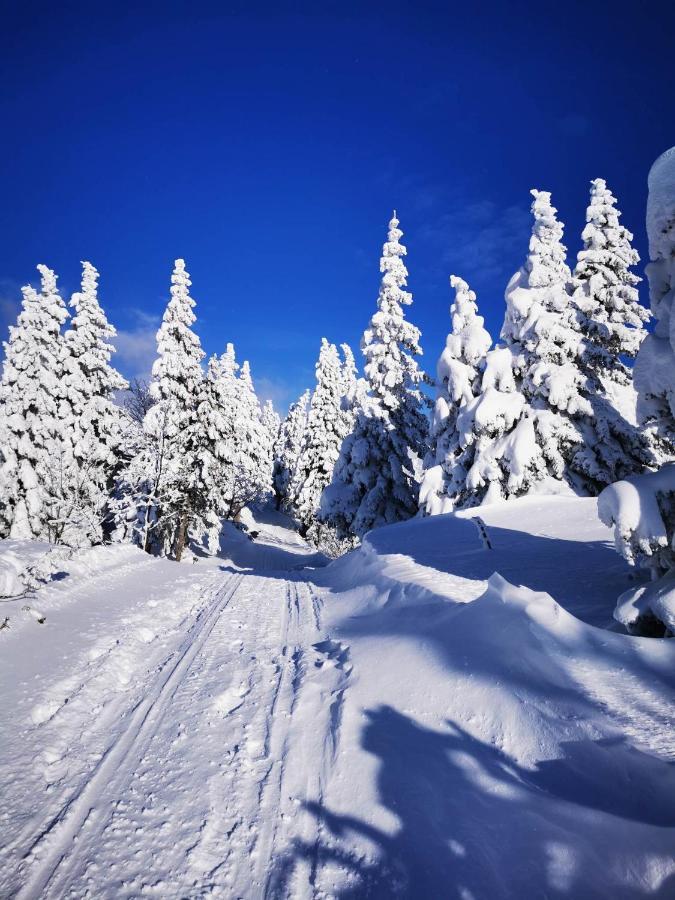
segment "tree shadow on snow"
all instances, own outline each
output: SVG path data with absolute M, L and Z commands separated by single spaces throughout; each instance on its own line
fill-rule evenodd
M 468 900 L 541 897 L 624 898 L 644 895 L 633 884 L 629 889 L 622 880 L 615 837 L 625 838 L 637 823 L 663 828 L 675 826 L 675 782 L 647 795 L 623 791 L 613 778 L 616 768 L 605 774 L 599 771 L 606 749 L 601 742 L 561 744 L 562 758 L 543 761 L 533 769 L 525 769 L 493 745 L 477 740 L 455 723 L 447 722 L 444 730 L 429 729 L 386 705 L 366 713 L 362 748 L 379 759 L 377 782 L 379 801 L 399 822 L 389 833 L 354 816 L 335 813 L 313 801 L 304 806 L 318 821 L 317 843 L 298 841 L 272 872 L 269 896 L 288 897 L 292 876 L 299 859 L 309 866 L 312 885 L 322 869 L 319 887 L 340 898 L 374 897 L 441 898 Z M 623 764 L 640 769 L 640 754 L 626 747 Z M 675 885 L 672 877 L 653 896 L 667 898 Z M 330 871 L 339 871 L 331 891 Z M 612 816 L 599 822 L 597 812 Z

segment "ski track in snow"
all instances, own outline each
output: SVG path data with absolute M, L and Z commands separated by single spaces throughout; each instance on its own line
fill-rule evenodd
M 220 573 L 210 580 L 187 617 L 171 632 L 179 637 L 139 685 L 109 684 L 118 642 L 100 641 L 88 650 L 84 667 L 49 688 L 31 713 L 35 727 L 49 729 L 48 745 L 39 758 L 50 788 L 38 820 L 30 819 L 8 848 L 16 863 L 13 882 L 19 898 L 105 896 L 274 896 L 277 890 L 274 861 L 290 851 L 295 840 L 318 844 L 318 822 L 302 809 L 306 801 L 320 801 L 338 745 L 341 709 L 349 674 L 348 648 L 320 633 L 321 601 L 310 584 L 292 573 L 262 571 Z M 291 874 L 293 896 L 311 896 L 317 863 L 300 862 Z M 139 642 L 152 644 L 154 633 L 125 619 Z M 261 547 L 261 566 L 272 565 L 275 557 Z

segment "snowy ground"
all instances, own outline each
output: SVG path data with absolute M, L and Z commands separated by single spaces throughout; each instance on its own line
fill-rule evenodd
M 44 626 L 12 603 L 0 606 L 12 629 L 0 631 L 0 760 L 2 779 L 0 897 L 284 897 L 613 898 L 675 895 L 675 743 L 674 734 L 675 642 L 633 638 L 608 629 L 615 596 L 631 584 L 630 571 L 610 547 L 611 535 L 597 520 L 593 501 L 547 497 L 481 509 L 484 529 L 469 517 L 419 520 L 373 532 L 362 549 L 326 567 L 280 519 L 270 518 L 255 544 L 233 531 L 220 559 L 176 566 L 125 547 L 101 548 L 78 557 L 38 598 Z M 28 549 L 5 541 L 4 557 Z

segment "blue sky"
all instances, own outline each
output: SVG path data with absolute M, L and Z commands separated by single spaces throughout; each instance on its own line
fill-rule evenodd
M 165 303 L 173 259 L 182 255 L 192 276 L 201 340 L 210 354 L 233 340 L 240 358 L 249 357 L 259 390 L 282 407 L 311 383 L 321 336 L 356 346 L 375 304 L 379 281 L 378 260 L 392 208 L 397 208 L 409 253 L 411 319 L 422 328 L 426 367 L 433 371 L 448 328 L 449 274 L 460 274 L 473 286 L 490 330 L 496 336 L 503 315 L 503 286 L 526 254 L 531 187 L 550 190 L 566 227 L 566 244 L 576 254 L 591 177 L 605 177 L 616 195 L 643 258 L 646 174 L 653 159 L 673 143 L 672 4 L 569 3 L 557 4 L 488 3 L 191 4 L 17 4 L 5 9 L 0 46 L 1 197 L 0 304 L 2 336 L 16 312 L 20 285 L 35 279 L 35 264 L 45 262 L 57 271 L 66 294 L 77 287 L 80 259 L 90 259 L 101 271 L 101 301 L 120 332 L 118 364 L 127 374 L 146 371 L 152 362 L 154 333 Z

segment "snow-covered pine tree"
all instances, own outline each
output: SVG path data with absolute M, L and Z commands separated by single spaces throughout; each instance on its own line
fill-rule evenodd
M 584 437 L 584 444 L 571 460 L 570 469 L 578 474 L 587 489 L 593 494 L 606 485 L 658 462 L 658 442 L 652 441 L 649 431 L 639 430 L 636 421 L 636 394 L 632 380 L 632 372 L 624 360 L 634 357 L 646 333 L 644 326 L 650 315 L 640 303 L 636 286 L 641 279 L 630 270 L 639 260 L 638 252 L 631 246 L 632 235 L 620 222 L 615 198 L 602 179 L 595 179 L 591 184 L 590 202 L 586 215 L 586 225 L 582 234 L 584 246 L 579 253 L 572 280 L 573 300 L 582 337 L 579 364 L 587 382 L 582 391 L 593 408 L 592 421 L 580 422 Z
M 370 528 L 411 517 L 417 512 L 421 462 L 426 450 L 428 422 L 424 409 L 426 404 L 419 386 L 425 378 L 415 358 L 420 354 L 420 331 L 404 318 L 404 307 L 412 303 L 412 295 L 405 290 L 408 272 L 401 258 L 408 252 L 400 242 L 399 222 L 395 213 L 389 224 L 388 240 L 383 247 L 380 269 L 383 275 L 377 302 L 377 309 L 362 339 L 368 395 L 361 391 L 353 429 L 344 441 L 331 483 L 324 492 L 321 504 L 321 519 L 336 529 L 341 539 L 360 537 Z
M 316 367 L 316 384 L 310 403 L 305 437 L 289 491 L 293 511 L 301 524 L 301 533 L 306 536 L 314 525 L 320 505 L 322 492 L 331 480 L 342 442 L 347 434 L 348 420 L 342 407 L 343 391 L 345 387 L 343 365 L 340 360 L 337 347 L 323 338 Z
M 171 296 L 157 334 L 158 356 L 152 368 L 151 393 L 156 402 L 145 417 L 145 430 L 151 440 L 152 459 L 143 462 L 143 468 L 151 479 L 146 498 L 146 537 L 151 529 L 161 541 L 161 549 L 180 561 L 190 532 L 200 537 L 209 527 L 209 497 L 211 488 L 204 462 L 204 442 L 198 410 L 203 394 L 203 377 L 201 362 L 204 356 L 199 339 L 191 327 L 196 320 L 193 311 L 195 304 L 189 292 L 191 283 L 183 259 L 177 259 L 171 278 Z
M 63 479 L 70 465 L 69 446 L 70 412 L 63 396 L 63 345 L 61 327 L 69 315 L 58 291 L 54 271 L 40 264 L 41 293 L 29 286 L 23 288 L 22 308 L 15 326 L 10 327 L 8 341 L 4 344 L 5 358 L 0 386 L 0 493 L 3 501 L 0 505 L 0 536 L 58 540 L 60 536 L 59 509 Z
M 408 450 L 400 461 L 403 468 L 407 468 L 413 460 L 421 461 L 425 453 L 429 426 L 426 410 L 426 402 L 419 385 L 426 379 L 415 358 L 422 354 L 419 329 L 404 317 L 404 307 L 412 304 L 412 294 L 406 290 L 408 273 L 403 260 L 408 250 L 400 242 L 403 233 L 399 228 L 395 210 L 389 225 L 388 238 L 383 246 L 380 268 L 382 278 L 377 301 L 377 309 L 364 333 L 361 346 L 365 359 L 364 372 L 371 391 L 391 418 Z M 411 493 L 418 493 L 415 485 Z
M 69 515 L 68 531 L 79 532 L 77 543 L 97 543 L 103 536 L 103 525 L 108 513 L 107 506 L 119 458 L 119 447 L 122 436 L 122 411 L 113 398 L 115 392 L 126 389 L 127 381 L 109 364 L 114 349 L 108 341 L 117 334 L 99 305 L 97 288 L 98 272 L 89 262 L 83 262 L 81 291 L 74 294 L 70 304 L 74 311 L 69 327 L 64 336 L 64 369 L 63 390 L 72 412 L 72 446 L 75 465 L 66 498 L 73 511 Z
M 306 390 L 290 407 L 287 415 L 281 425 L 275 449 L 274 490 L 278 509 L 289 508 L 288 488 L 294 476 L 306 433 L 310 399 L 310 391 Z
M 248 361 L 244 361 L 241 367 L 238 382 L 238 395 L 236 431 L 237 435 L 237 468 L 238 472 L 231 507 L 234 518 L 245 505 L 266 501 L 272 490 L 272 461 L 267 432 L 262 420 L 262 410 L 254 388 Z
M 265 447 L 264 449 L 268 459 L 269 475 L 269 482 L 272 492 L 274 492 L 275 476 L 277 466 L 277 462 L 276 450 L 279 439 L 281 427 L 281 418 L 274 408 L 272 400 L 268 399 L 262 406 L 261 419 L 265 441 Z
M 586 379 L 579 366 L 581 336 L 567 289 L 570 273 L 565 260 L 566 250 L 562 243 L 563 227 L 558 220 L 548 192 L 533 190 L 532 212 L 534 220 L 528 255 L 522 268 L 514 275 L 506 289 L 506 314 L 501 336 L 512 353 L 517 382 L 526 399 L 516 433 L 511 440 L 512 454 L 501 490 L 503 497 L 524 494 L 546 480 L 561 485 L 569 474 L 569 462 L 583 444 L 583 437 L 577 423 L 580 419 L 593 415 L 590 403 L 583 395 Z
M 213 355 L 209 361 L 198 408 L 198 415 L 204 442 L 203 460 L 205 479 L 210 486 L 207 515 L 208 522 L 207 535 L 207 545 L 212 552 L 217 552 L 223 519 L 230 516 L 237 475 L 237 427 L 239 386 L 234 348 L 231 342 L 220 357 Z
M 449 281 L 456 294 L 450 308 L 451 330 L 437 365 L 436 396 L 430 436 L 430 449 L 425 459 L 425 469 L 420 490 L 420 508 L 428 516 L 452 511 L 460 493 L 465 489 L 467 472 L 473 461 L 470 448 L 475 448 L 475 442 L 465 443 L 457 427 L 459 412 L 480 393 L 482 373 L 485 363 L 485 357 L 492 343 L 490 335 L 484 327 L 484 320 L 478 313 L 475 294 L 463 279 L 452 274 Z M 465 436 L 473 437 L 470 430 Z
M 574 302 L 579 311 L 583 334 L 588 342 L 586 353 L 595 373 L 619 384 L 628 384 L 631 380 L 630 371 L 624 362 L 624 358 L 634 358 L 647 333 L 644 325 L 649 319 L 649 312 L 639 301 L 637 286 L 641 279 L 631 270 L 639 261 L 639 255 L 632 245 L 633 235 L 619 221 L 621 214 L 616 207 L 616 200 L 602 178 L 591 181 L 590 202 L 586 212 L 586 224 L 582 233 L 583 249 L 579 252 L 573 275 Z

